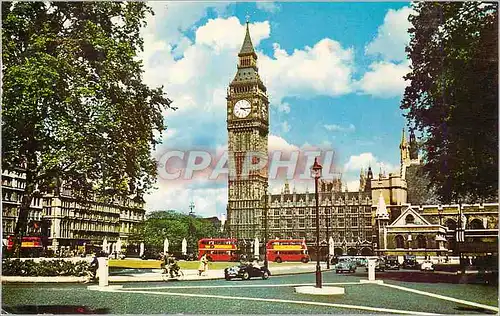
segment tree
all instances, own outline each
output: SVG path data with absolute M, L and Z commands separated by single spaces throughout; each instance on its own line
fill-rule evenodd
M 25 233 L 29 208 L 34 192 L 54 191 L 57 195 L 64 188 L 83 201 L 89 198 L 98 200 L 134 196 L 138 199 L 151 188 L 156 178 L 156 162 L 149 154 L 158 142 L 157 138 L 165 128 L 162 115 L 162 110 L 171 109 L 171 101 L 165 95 L 162 87 L 152 89 L 142 82 L 142 62 L 137 56 L 143 49 L 143 41 L 140 35 L 140 28 L 145 25 L 145 17 L 151 10 L 144 2 L 4 2 L 2 6 L 3 89 L 2 162 L 5 169 L 12 169 L 22 166 L 26 173 L 26 186 L 15 231 L 16 236 Z
M 432 204 L 436 204 L 440 203 L 436 193 L 436 189 L 430 182 L 427 175 L 422 171 L 422 167 L 419 165 L 411 165 L 406 168 L 406 176 L 405 176 L 407 184 L 407 202 L 414 205 Z
M 134 240 L 137 242 L 143 242 L 151 247 L 159 249 L 163 249 L 164 238 L 168 238 L 170 245 L 169 250 L 177 251 L 181 251 L 181 244 L 183 239 L 186 238 L 189 248 L 196 248 L 198 240 L 202 238 L 219 237 L 220 234 L 216 227 L 209 221 L 199 217 L 183 214 L 173 210 L 167 211 L 156 211 L 146 215 L 146 219 L 140 226 Z
M 498 18 L 498 4 L 478 2 L 417 2 L 413 7 L 416 13 L 408 18 L 413 26 L 409 29 L 410 42 L 406 50 L 411 61 L 412 71 L 404 78 L 411 82 L 406 89 L 401 105 L 409 122 L 410 128 L 422 132 L 424 157 L 424 172 L 435 187 L 441 200 L 446 203 L 454 201 L 466 201 L 470 202 L 497 198 L 498 192 Z

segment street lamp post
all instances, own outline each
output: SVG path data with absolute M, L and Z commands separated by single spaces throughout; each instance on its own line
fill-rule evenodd
M 329 209 L 325 209 L 326 217 L 327 215 L 325 224 L 326 226 L 326 232 L 327 250 L 327 269 L 330 269 L 330 252 L 329 233 L 330 216 L 330 212 Z
M 321 176 L 322 167 L 317 161 L 316 157 L 314 163 L 311 169 L 311 174 L 315 180 L 315 191 L 316 213 L 316 255 L 317 259 L 316 270 L 316 288 L 322 288 L 322 279 L 320 263 L 319 242 L 320 237 L 319 222 L 319 217 L 318 194 L 318 180 Z
M 264 265 L 267 270 L 268 268 L 267 249 L 267 243 L 268 233 L 267 223 L 268 203 L 268 184 L 266 184 L 265 192 L 264 207 Z

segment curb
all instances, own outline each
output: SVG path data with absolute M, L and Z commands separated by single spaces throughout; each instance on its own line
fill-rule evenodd
M 3 284 L 14 283 L 74 283 L 78 284 L 79 283 L 84 284 L 85 278 L 83 277 L 68 276 L 42 277 L 18 276 L 2 276 L 1 280 Z M 115 278 L 120 278 L 123 276 L 111 276 L 107 279 L 109 283 L 150 282 L 173 282 L 177 281 L 176 279 L 164 280 L 160 274 L 158 277 L 152 276 L 148 277 L 145 279 L 141 279 L 141 277 L 132 277 L 133 279 L 118 280 Z M 288 271 L 279 271 L 271 272 L 273 276 L 292 275 L 313 273 L 316 271 L 300 271 L 296 272 Z M 221 272 L 221 276 L 211 276 L 199 278 L 187 278 L 181 280 L 183 281 L 196 281 L 213 280 L 224 279 L 223 272 Z M 322 272 L 332 271 L 324 269 Z

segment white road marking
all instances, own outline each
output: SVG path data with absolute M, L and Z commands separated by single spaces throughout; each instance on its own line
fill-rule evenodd
M 316 285 L 312 283 L 305 283 L 303 284 L 256 284 L 234 285 L 225 285 L 203 286 L 167 286 L 149 287 L 131 288 L 127 287 L 122 290 L 136 290 L 159 289 L 201 289 L 224 288 L 251 288 L 274 287 L 284 287 L 307 286 Z M 343 283 L 323 283 L 324 286 L 331 285 L 363 285 L 358 282 L 345 282 Z
M 143 291 L 135 290 L 127 291 L 110 289 L 108 292 L 132 293 L 147 294 L 165 295 L 174 296 L 196 297 L 205 298 L 213 298 L 233 300 L 242 300 L 253 301 L 270 302 L 287 303 L 308 305 L 332 307 L 348 309 L 364 310 L 373 312 L 394 313 L 399 314 L 422 315 L 439 315 L 439 314 L 423 312 L 408 311 L 393 309 L 382 308 L 341 304 L 327 303 L 307 301 L 286 300 L 280 299 L 271 299 L 247 297 L 240 297 L 226 296 L 202 294 L 182 293 L 163 292 L 149 291 Z
M 463 300 L 432 293 L 422 291 L 408 288 L 400 286 L 389 284 L 383 283 L 385 284 L 381 284 L 381 285 L 406 291 L 415 293 L 432 297 L 444 300 L 452 301 L 466 305 L 478 307 L 489 310 L 498 312 L 500 308 L 496 307 L 482 304 Z

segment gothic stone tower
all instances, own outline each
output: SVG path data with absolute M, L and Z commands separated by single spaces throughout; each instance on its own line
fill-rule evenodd
M 228 185 L 228 205 L 227 210 L 229 235 L 234 238 L 251 239 L 261 236 L 261 216 L 262 202 L 268 183 L 267 165 L 260 170 L 250 171 L 245 171 L 245 166 L 252 164 L 258 164 L 263 158 L 267 163 L 268 147 L 269 115 L 269 103 L 266 88 L 260 78 L 257 66 L 257 57 L 251 39 L 247 20 L 244 42 L 238 55 L 239 61 L 236 74 L 228 89 L 227 102 L 228 155 L 229 176 Z M 251 152 L 253 157 L 248 157 Z

